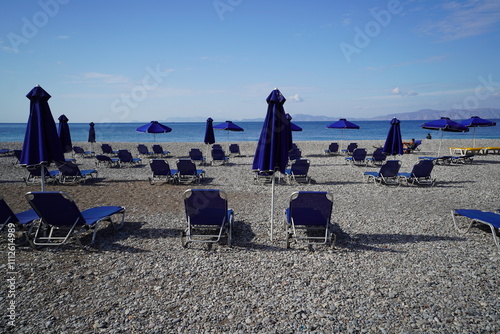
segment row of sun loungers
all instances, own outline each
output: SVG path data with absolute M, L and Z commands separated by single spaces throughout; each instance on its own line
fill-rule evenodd
M 16 226 L 28 231 L 25 234 L 30 244 L 35 248 L 39 246 L 60 246 L 74 237 L 79 244 L 84 246 L 80 234 L 85 231 L 91 231 L 90 245 L 94 244 L 100 223 L 108 221 L 116 231 L 124 226 L 126 209 L 122 206 L 103 206 L 91 208 L 81 211 L 69 194 L 62 192 L 28 192 L 25 197 L 32 209 L 15 214 L 0 196 L 0 230 L 7 227 L 10 234 L 15 231 Z M 228 207 L 228 202 L 226 192 L 216 189 L 189 189 L 183 193 L 186 224 L 181 233 L 180 239 L 183 247 L 187 247 L 189 243 L 201 242 L 209 244 L 220 242 L 224 237 L 228 246 L 232 246 L 235 217 L 234 211 Z M 323 245 L 334 246 L 336 237 L 332 230 L 331 219 L 333 204 L 333 197 L 331 193 L 318 191 L 301 191 L 292 193 L 289 203 L 283 214 L 283 228 L 285 232 L 286 248 L 293 244 Z M 490 227 L 495 245 L 500 252 L 500 244 L 496 234 L 500 227 L 500 211 L 492 212 L 464 209 L 455 209 L 451 211 L 454 225 L 459 232 L 466 233 L 476 224 L 483 224 Z M 468 220 L 469 224 L 464 227 L 460 220 Z M 121 220 L 116 221 L 115 215 L 121 215 Z
M 500 147 L 450 147 L 450 154 L 458 154 L 462 156 L 474 154 L 500 154 Z

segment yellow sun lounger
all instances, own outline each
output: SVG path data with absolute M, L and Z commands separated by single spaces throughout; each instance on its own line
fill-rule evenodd
M 472 154 L 485 154 L 486 152 L 486 148 L 484 147 L 469 147 L 465 148 L 457 147 L 450 147 L 450 154 L 459 154 L 463 156 L 465 155 Z

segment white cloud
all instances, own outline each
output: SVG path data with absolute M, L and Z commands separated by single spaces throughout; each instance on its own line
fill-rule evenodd
M 71 37 L 67 35 L 58 35 L 60 36 L 56 36 L 55 39 L 59 39 L 61 40 L 68 39 Z
M 298 94 L 295 94 L 293 95 L 288 98 L 290 101 L 297 102 L 301 102 L 303 101 L 302 97 Z
M 391 91 L 393 95 L 406 96 L 415 96 L 419 94 L 413 90 L 407 91 L 403 91 L 398 87 L 395 88 L 391 90 L 393 91 Z
M 424 22 L 420 29 L 424 33 L 436 36 L 442 41 L 449 41 L 471 37 L 483 34 L 492 31 L 500 22 L 500 2 L 497 0 L 468 0 L 470 1 L 458 2 L 459 1 L 445 3 L 442 7 L 446 14 L 440 19 L 434 19 Z
M 129 83 L 129 79 L 122 75 L 117 75 L 109 74 L 94 72 L 88 72 L 83 74 L 83 78 L 86 79 L 98 79 L 107 84 L 125 83 Z

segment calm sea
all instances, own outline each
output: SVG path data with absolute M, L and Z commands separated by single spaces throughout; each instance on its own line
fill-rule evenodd
M 145 123 L 95 123 L 96 142 L 155 142 L 203 142 L 206 122 L 181 122 L 171 123 L 165 122 L 164 124 L 172 128 L 172 132 L 158 135 L 137 132 L 136 128 Z M 293 141 L 328 141 L 351 140 L 385 140 L 390 126 L 389 121 L 356 121 L 355 123 L 360 126 L 360 130 L 342 130 L 325 128 L 330 122 L 322 122 L 292 122 L 303 128 L 302 132 L 293 132 Z M 214 129 L 217 142 L 258 141 L 263 122 L 234 122 L 243 128 L 245 132 L 233 132 Z M 403 139 L 424 139 L 429 132 L 433 138 L 440 138 L 440 132 L 425 130 L 420 127 L 424 121 L 401 121 L 401 130 Z M 22 142 L 24 138 L 26 123 L 0 123 L 0 142 Z M 88 139 L 89 123 L 69 123 L 72 140 L 86 142 Z M 500 139 L 500 127 L 492 127 L 476 128 L 476 139 Z M 472 139 L 474 130 L 472 129 L 467 133 L 455 133 L 445 132 L 443 139 Z M 495 120 L 498 124 L 500 120 Z

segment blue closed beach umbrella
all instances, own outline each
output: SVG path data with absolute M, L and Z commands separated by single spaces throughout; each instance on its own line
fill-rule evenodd
M 137 132 L 152 133 L 154 134 L 154 140 L 156 143 L 156 134 L 161 133 L 167 133 L 172 131 L 173 130 L 169 127 L 160 123 L 157 121 L 151 121 L 151 122 L 144 125 L 136 129 Z
M 472 116 L 472 117 L 466 120 L 461 121 L 460 124 L 470 128 L 471 126 L 474 130 L 473 131 L 473 147 L 475 147 L 475 135 L 476 127 L 485 127 L 496 126 L 496 122 L 491 121 L 484 119 L 481 118 L 477 116 Z
M 443 134 L 445 132 L 468 132 L 469 128 L 454 121 L 447 117 L 441 117 L 440 119 L 427 122 L 421 125 L 422 128 L 432 130 L 436 130 L 441 131 L 441 138 L 438 150 L 438 157 L 440 154 L 442 144 Z
M 69 126 L 68 123 L 69 119 L 63 114 L 58 118 L 59 122 L 58 133 L 62 148 L 64 153 L 68 153 L 72 151 L 72 144 Z
M 96 142 L 95 125 L 92 121 L 90 124 L 89 122 L 89 128 L 88 141 L 90 144 L 90 149 L 91 153 L 93 151 L 92 147 L 92 143 L 94 143 Z
M 397 118 L 393 118 L 390 122 L 390 127 L 385 143 L 383 147 L 382 153 L 389 155 L 403 155 L 403 148 L 401 132 L 400 127 L 400 122 Z
M 206 157 L 208 157 L 209 151 L 209 145 L 214 144 L 215 142 L 215 137 L 213 127 L 213 119 L 209 117 L 206 122 L 206 128 L 204 142 L 206 145 Z
M 204 143 L 208 145 L 215 143 L 215 137 L 213 127 L 213 120 L 212 118 L 208 118 L 206 121 L 206 128 L 204 140 Z
M 45 174 L 45 167 L 50 165 L 51 162 L 58 161 L 65 161 L 64 156 L 54 120 L 49 107 L 48 101 L 51 97 L 44 89 L 37 85 L 26 96 L 30 101 L 30 113 L 28 121 L 20 159 L 20 164 L 24 166 L 41 166 L 42 188 L 44 192 Z
M 288 152 L 290 148 L 290 123 L 286 117 L 283 105 L 286 100 L 278 89 L 274 89 L 266 99 L 268 105 L 267 112 L 259 140 L 257 146 L 252 166 L 253 170 L 272 174 L 272 188 L 271 211 L 271 241 L 273 236 L 274 197 L 275 175 L 277 171 L 285 174 L 285 169 L 288 162 Z

